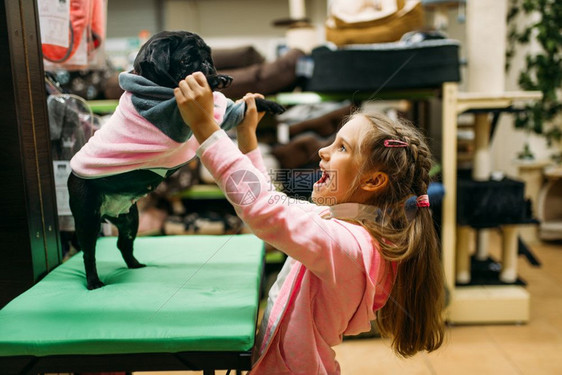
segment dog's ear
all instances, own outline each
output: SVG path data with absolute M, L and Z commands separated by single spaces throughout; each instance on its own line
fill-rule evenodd
M 177 84 L 169 73 L 170 65 L 170 59 L 172 44 L 176 42 L 166 31 L 155 35 L 144 44 L 139 51 L 134 61 L 133 66 L 135 72 L 140 75 L 161 86 L 175 88 Z

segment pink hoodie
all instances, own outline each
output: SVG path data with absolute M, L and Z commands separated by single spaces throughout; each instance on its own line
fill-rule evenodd
M 257 236 L 285 253 L 289 256 L 275 284 L 270 290 L 268 304 L 260 329 L 254 351 L 254 363 L 251 374 L 341 374 L 332 347 L 341 343 L 344 335 L 353 335 L 370 330 L 375 311 L 385 304 L 394 281 L 395 265 L 380 256 L 377 243 L 364 227 L 337 218 L 353 218 L 353 212 L 360 212 L 363 205 L 350 203 L 331 207 L 322 207 L 305 201 L 293 200 L 272 188 L 258 149 L 243 155 L 223 131 L 219 130 L 201 145 L 197 153 L 235 208 L 238 214 Z

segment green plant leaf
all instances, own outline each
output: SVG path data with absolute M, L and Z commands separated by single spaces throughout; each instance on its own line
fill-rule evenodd
M 560 139 L 560 123 L 553 124 L 559 117 L 562 111 L 562 104 L 560 91 L 562 87 L 562 0 L 510 0 L 508 14 L 508 35 L 509 47 L 506 51 L 506 67 L 509 67 L 518 46 L 528 44 L 534 37 L 540 46 L 540 51 L 525 56 L 525 65 L 518 77 L 518 84 L 524 90 L 538 90 L 542 92 L 543 96 L 542 100 L 526 106 L 526 111 L 515 116 L 515 127 L 542 134 L 546 137 L 548 143 L 552 139 Z M 516 19 L 518 15 L 524 14 L 528 16 L 537 11 L 540 17 L 538 21 L 530 23 L 519 29 L 517 23 L 521 18 Z

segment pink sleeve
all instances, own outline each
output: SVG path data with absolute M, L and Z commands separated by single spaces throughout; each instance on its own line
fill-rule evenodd
M 257 169 L 263 174 L 265 178 L 267 183 L 273 188 L 274 186 L 271 180 L 271 174 L 267 170 L 265 166 L 261 152 L 259 147 L 243 155 L 249 158 L 249 159 L 256 169 Z M 314 211 L 319 213 L 326 212 L 327 208 L 322 206 L 320 206 L 313 204 L 303 205 L 300 206 L 303 211 Z
M 241 218 L 251 229 L 255 235 L 302 263 L 311 271 L 323 279 L 335 282 L 340 278 L 348 279 L 357 275 L 355 272 L 366 272 L 360 248 L 372 252 L 372 245 L 366 231 L 361 227 L 335 219 L 327 220 L 320 216 L 316 205 L 309 202 L 291 199 L 285 194 L 272 189 L 265 176 L 250 162 L 250 158 L 243 155 L 227 136 L 217 136 L 211 144 L 207 144 L 198 150 L 202 162 L 214 177 L 216 181 L 234 207 Z
M 259 147 L 243 155 L 247 156 L 254 166 L 257 169 L 268 179 L 270 179 L 270 175 L 266 169 L 264 161 L 260 151 Z

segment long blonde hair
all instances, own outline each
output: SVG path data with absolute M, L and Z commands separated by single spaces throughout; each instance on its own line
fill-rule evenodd
M 401 356 L 409 357 L 423 350 L 430 352 L 440 347 L 443 341 L 444 331 L 443 313 L 444 303 L 444 285 L 438 240 L 429 208 L 420 206 L 411 217 L 406 215 L 405 204 L 409 197 L 425 195 L 430 181 L 429 173 L 432 163 L 430 152 L 422 134 L 412 125 L 402 120 L 393 121 L 381 113 L 357 113 L 351 116 L 364 116 L 372 125 L 361 142 L 360 151 L 364 158 L 359 177 L 370 171 L 380 171 L 388 174 L 388 183 L 382 191 L 374 195 L 368 203 L 379 207 L 384 216 L 381 221 L 361 223 L 379 243 L 381 256 L 390 261 L 398 262 L 396 279 L 388 301 L 377 313 L 377 324 L 382 335 L 392 338 L 392 349 Z M 406 147 L 385 147 L 384 141 L 391 139 L 407 143 Z

